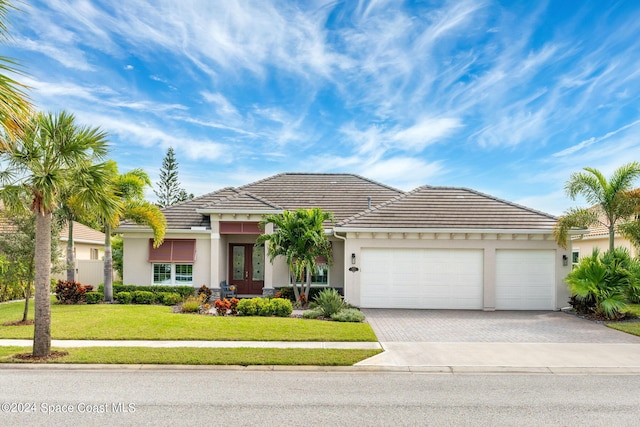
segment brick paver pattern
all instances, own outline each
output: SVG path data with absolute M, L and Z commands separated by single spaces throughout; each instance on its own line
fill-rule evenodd
M 516 343 L 627 343 L 640 344 L 640 337 L 635 336 L 609 328 L 600 323 L 579 318 L 571 314 L 562 312 L 528 311 L 498 311 L 494 312 L 451 310 L 362 309 L 380 342 L 493 342 Z

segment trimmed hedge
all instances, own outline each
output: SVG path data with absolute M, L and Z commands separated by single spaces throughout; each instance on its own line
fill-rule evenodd
M 115 294 L 115 298 L 118 303 L 123 304 L 130 304 L 132 300 L 132 296 L 130 292 L 123 291 Z
M 132 292 L 132 299 L 135 304 L 152 304 L 156 302 L 158 296 L 152 292 L 139 290 Z
M 238 302 L 237 309 L 238 315 L 243 316 L 270 316 L 287 317 L 291 315 L 293 309 L 291 301 L 281 298 L 275 298 L 271 299 L 256 297 L 258 298 L 242 299 Z
M 101 302 L 104 298 L 103 294 L 100 292 L 92 291 L 84 293 L 84 296 L 87 304 L 97 304 Z
M 161 293 L 177 293 L 184 299 L 195 294 L 196 288 L 189 286 L 172 286 L 158 285 L 148 286 L 126 285 L 119 285 L 113 284 L 113 294 L 115 295 L 120 292 L 128 292 L 132 293 L 136 291 L 146 291 L 151 292 L 157 295 Z M 101 284 L 98 289 L 99 292 L 104 292 L 104 285 Z
M 293 287 L 289 286 L 290 287 L 283 287 L 279 288 L 277 292 L 277 296 L 281 298 L 287 299 L 295 303 L 295 298 L 293 290 Z M 342 288 L 315 287 L 311 287 L 308 301 L 314 301 L 318 294 L 324 290 L 329 289 L 335 289 L 338 293 L 342 294 Z M 298 287 L 303 293 L 303 288 Z

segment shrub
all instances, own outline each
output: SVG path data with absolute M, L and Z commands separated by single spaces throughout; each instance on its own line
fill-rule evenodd
M 163 305 L 169 306 L 173 306 L 179 304 L 183 299 L 180 294 L 176 293 L 169 292 L 165 292 L 160 294 L 161 296 L 161 301 Z
M 257 309 L 258 313 L 257 313 L 259 316 L 268 317 L 273 315 L 273 311 L 272 307 L 271 300 L 262 298 L 256 298 L 257 300 L 256 305 L 257 303 Z
M 340 294 L 334 289 L 329 288 L 323 290 L 316 296 L 315 301 L 318 305 L 318 307 L 322 312 L 324 317 L 329 318 L 334 314 L 345 308 L 345 304 Z
M 97 304 L 101 302 L 104 298 L 103 294 L 95 291 L 85 292 L 85 299 L 87 304 Z
M 591 314 L 613 320 L 622 316 L 627 307 L 626 301 L 633 298 L 639 291 L 636 261 L 632 260 L 627 250 L 623 248 L 618 248 L 600 255 L 596 248 L 591 256 L 582 258 L 576 268 L 571 271 L 565 280 L 572 296 L 571 302 L 575 310 L 583 314 Z
M 192 286 L 179 286 L 157 285 L 147 286 L 125 285 L 119 285 L 113 284 L 113 291 L 114 295 L 120 292 L 128 292 L 132 293 L 136 291 L 148 291 L 157 294 L 164 292 L 176 293 L 180 294 L 183 299 L 193 295 L 195 290 Z M 103 292 L 103 285 L 101 284 L 98 289 L 101 292 Z
M 288 317 L 292 314 L 293 310 L 293 306 L 291 302 L 287 299 L 279 298 L 274 298 L 270 300 L 270 304 L 272 309 L 273 315 L 280 317 Z
M 153 292 L 147 291 L 134 291 L 132 294 L 132 301 L 136 304 L 153 304 L 156 300 L 156 296 Z
M 212 291 L 212 290 L 205 285 L 204 284 L 198 289 L 197 293 L 198 297 L 203 299 L 203 302 L 207 302 L 211 299 Z
M 276 293 L 276 297 L 288 299 L 293 303 L 297 302 L 293 291 L 293 287 L 290 286 L 286 287 L 280 287 Z M 318 295 L 320 293 L 324 290 L 329 289 L 322 287 L 311 287 L 309 295 L 309 301 L 313 301 Z M 299 287 L 299 291 L 303 292 L 303 289 Z
M 230 301 L 225 298 L 225 299 L 222 300 L 218 299 L 214 302 L 214 306 L 216 311 L 219 316 L 225 316 L 230 308 Z
M 200 300 L 194 296 L 190 296 L 182 303 L 181 308 L 181 312 L 186 313 L 198 313 L 200 309 Z
M 229 309 L 230 311 L 230 315 L 238 315 L 238 311 L 237 307 L 239 303 L 239 300 L 236 298 L 231 298 L 230 303 Z
M 61 304 L 76 304 L 81 302 L 85 302 L 85 293 L 93 290 L 93 286 L 89 285 L 83 285 L 78 282 L 62 280 L 58 280 L 55 289 L 56 297 Z
M 238 315 L 243 316 L 254 316 L 258 314 L 258 309 L 256 300 L 260 298 L 253 298 L 251 299 L 241 299 L 237 305 L 237 309 Z
M 317 319 L 323 316 L 323 312 L 317 306 L 316 308 L 307 310 L 303 312 L 303 318 L 308 319 Z
M 130 292 L 129 292 L 121 291 L 123 292 L 118 292 L 115 296 L 116 301 L 121 304 L 130 304 L 132 300 L 132 296 Z
M 339 313 L 334 313 L 331 317 L 332 320 L 340 322 L 360 322 L 364 321 L 365 317 L 363 313 L 359 310 L 352 308 L 347 308 L 349 309 L 344 309 L 338 312 Z

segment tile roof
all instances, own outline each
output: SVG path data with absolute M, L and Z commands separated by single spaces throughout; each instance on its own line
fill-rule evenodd
M 262 212 L 266 210 L 278 211 L 317 207 L 333 212 L 338 221 L 353 215 L 368 207 L 368 196 L 373 206 L 403 193 L 401 190 L 352 174 L 283 173 L 237 188 L 229 187 L 162 209 L 167 221 L 168 229 L 189 229 L 194 226 L 210 228 L 210 216 L 197 211 L 206 212 L 211 210 L 232 212 L 233 210 Z M 140 228 L 131 222 L 126 221 L 120 225 L 119 230 Z
M 371 207 L 404 193 L 400 190 L 354 174 L 283 173 L 240 187 L 241 190 L 246 190 L 287 210 L 318 207 L 333 213 L 339 222 L 368 208 L 369 204 L 369 197 L 371 197 Z
M 249 211 L 263 212 L 267 211 L 276 213 L 283 210 L 283 208 L 247 191 L 242 191 L 219 200 L 200 209 L 207 212 L 213 211 L 218 212 L 242 212 Z
M 347 219 L 336 225 L 341 228 L 412 228 L 435 229 L 478 229 L 551 230 L 558 219 L 551 215 L 496 198 L 473 190 L 461 188 L 424 186 L 397 197 L 371 209 Z
M 105 234 L 99 231 L 78 222 L 74 221 L 73 224 L 73 240 L 80 242 L 80 241 L 93 243 L 100 244 L 104 244 L 105 240 Z M 62 240 L 66 241 L 68 237 L 68 223 L 65 222 L 59 234 L 61 239 Z

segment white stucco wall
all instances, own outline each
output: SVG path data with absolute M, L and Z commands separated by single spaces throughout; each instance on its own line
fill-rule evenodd
M 123 241 L 123 283 L 142 286 L 153 285 L 152 268 L 152 264 L 148 261 L 149 253 L 149 239 L 153 237 L 151 233 L 127 233 Z M 166 239 L 196 239 L 196 249 L 194 266 L 193 271 L 193 287 L 199 287 L 203 284 L 209 285 L 211 277 L 210 261 L 211 253 L 211 236 L 210 232 L 202 233 L 187 232 L 185 233 L 168 233 Z

